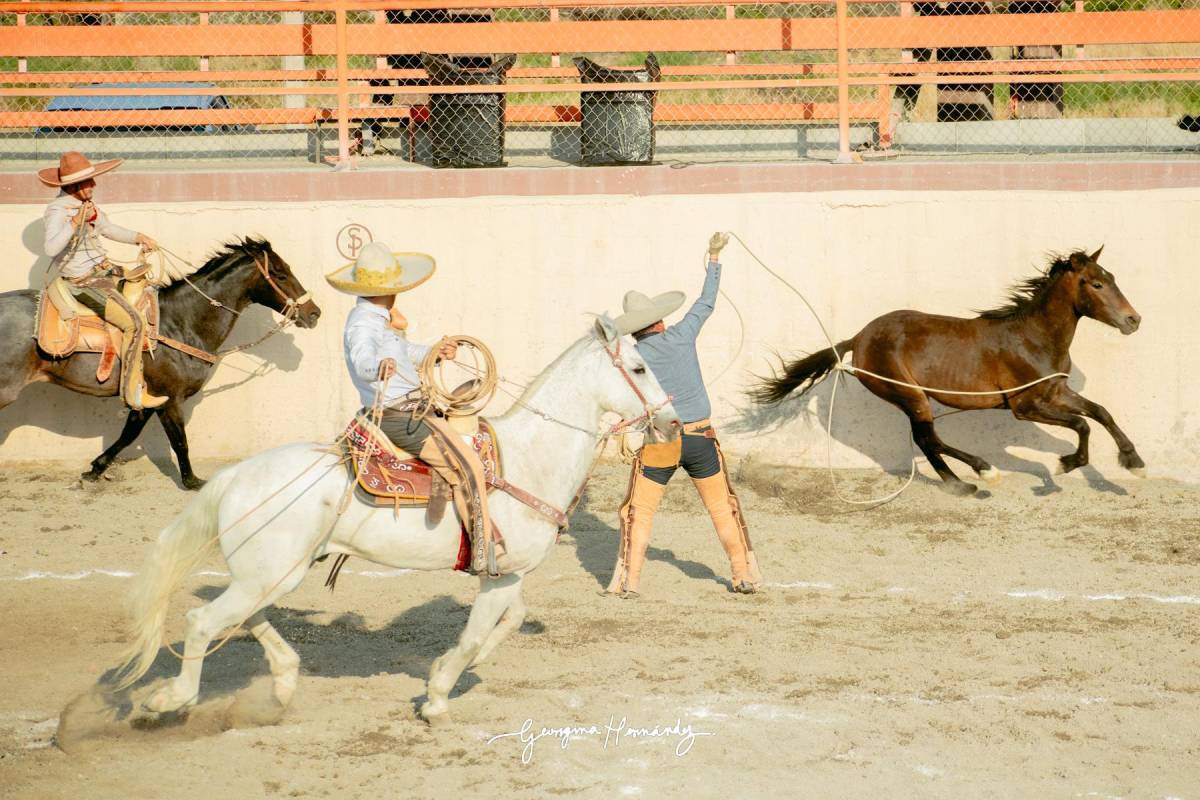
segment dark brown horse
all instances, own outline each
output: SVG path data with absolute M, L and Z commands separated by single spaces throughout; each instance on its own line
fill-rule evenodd
M 180 281 L 160 290 L 159 334 L 213 354 L 229 335 L 241 311 L 255 302 L 281 313 L 306 292 L 288 265 L 265 240 L 245 239 L 225 245 L 185 282 Z M 0 409 L 12 403 L 29 383 L 49 381 L 86 395 L 108 397 L 119 394 L 118 369 L 103 384 L 96 381 L 98 353 L 78 353 L 65 358 L 53 358 L 39 350 L 33 337 L 38 292 L 29 290 L 0 293 Z M 179 463 L 182 483 L 187 489 L 198 489 L 205 483 L 192 472 L 183 417 L 183 402 L 202 388 L 214 365 L 159 343 L 153 358 L 146 358 L 143 375 L 152 394 L 169 396 L 169 401 L 152 411 L 131 410 L 117 440 L 93 461 L 84 479 L 97 481 L 119 453 L 137 439 L 152 413 L 157 413 Z M 296 323 L 305 328 L 315 327 L 321 311 L 311 300 L 306 300 L 295 309 Z
M 1097 263 L 1102 248 L 1091 255 L 1081 251 L 1054 259 L 1048 271 L 1015 287 L 1007 304 L 970 320 L 905 310 L 888 313 L 867 324 L 856 336 L 835 346 L 839 354 L 853 352 L 852 366 L 904 383 L 953 391 L 996 391 L 1018 387 L 1053 373 L 1070 373 L 1069 351 L 1080 317 L 1091 317 L 1129 335 L 1138 329 L 1141 319 L 1119 289 L 1112 274 Z M 956 494 L 972 494 L 977 487 L 959 480 L 942 459 L 943 455 L 960 460 L 985 479 L 997 474 L 983 459 L 944 444 L 935 431 L 930 398 L 962 410 L 1009 408 L 1018 419 L 1071 428 L 1080 436 L 1077 451 L 1060 458 L 1064 472 L 1088 464 L 1089 425 L 1083 416 L 1094 418 L 1110 432 L 1119 447 L 1119 463 L 1130 470 L 1145 467 L 1131 442 L 1104 408 L 1069 389 L 1066 377 L 1053 378 L 1017 392 L 977 396 L 945 394 L 895 385 L 861 373 L 854 374 L 871 392 L 899 407 L 909 416 L 914 439 L 949 490 Z M 782 373 L 761 381 L 749 394 L 758 403 L 779 403 L 799 387 L 802 395 L 835 367 L 837 358 L 829 348 L 784 365 Z

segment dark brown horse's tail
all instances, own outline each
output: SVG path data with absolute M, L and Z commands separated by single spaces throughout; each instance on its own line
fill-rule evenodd
M 756 386 L 746 393 L 755 402 L 762 404 L 780 403 L 799 388 L 798 395 L 802 395 L 822 380 L 836 366 L 837 360 L 831 348 L 824 348 L 802 359 L 782 363 L 782 371 L 769 378 L 762 378 Z M 837 352 L 842 355 L 854 349 L 854 338 L 836 344 Z

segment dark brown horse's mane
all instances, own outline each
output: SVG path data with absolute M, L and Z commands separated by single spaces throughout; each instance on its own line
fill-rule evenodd
M 246 236 L 224 243 L 208 257 L 204 265 L 197 269 L 195 275 L 201 275 L 215 269 L 232 258 L 249 256 L 254 257 L 263 255 L 272 252 L 271 244 L 263 237 Z
M 203 265 L 196 267 L 192 263 L 174 259 L 169 260 L 170 267 L 167 272 L 170 282 L 163 285 L 161 291 L 166 291 L 187 284 L 188 280 L 202 278 L 212 274 L 235 261 L 248 258 L 253 259 L 273 252 L 271 245 L 264 237 L 242 237 L 222 244 L 208 255 Z
M 1051 263 L 1044 273 L 1016 284 L 1010 289 L 1007 303 L 999 307 L 979 312 L 979 317 L 984 319 L 1001 320 L 1018 319 L 1037 307 L 1060 275 L 1069 270 L 1072 257 L 1081 256 L 1085 259 L 1089 258 L 1088 254 L 1081 250 L 1067 255 L 1053 254 L 1049 256 Z

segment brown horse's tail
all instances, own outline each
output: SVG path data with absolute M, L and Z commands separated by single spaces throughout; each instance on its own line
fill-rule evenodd
M 777 373 L 769 378 L 761 378 L 757 385 L 746 393 L 755 402 L 762 404 L 780 403 L 800 387 L 799 395 L 805 393 L 823 379 L 836 366 L 837 358 L 832 349 L 827 347 L 801 359 L 782 363 L 782 373 Z M 842 355 L 854 349 L 854 338 L 836 344 L 837 353 Z

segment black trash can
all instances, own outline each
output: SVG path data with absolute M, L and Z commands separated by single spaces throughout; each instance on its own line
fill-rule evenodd
M 654 157 L 655 135 L 653 116 L 656 92 L 650 91 L 628 92 L 581 92 L 581 158 L 584 165 L 602 165 L 651 163 Z M 656 57 L 652 53 L 647 56 L 643 67 L 638 69 L 615 69 L 602 66 L 584 57 L 575 57 L 573 61 L 584 83 L 639 83 L 658 82 L 661 71 Z
M 433 165 L 437 167 L 472 167 L 503 166 L 505 96 L 501 94 L 432 94 L 429 103 L 429 124 L 431 137 Z M 516 61 L 516 55 L 507 55 L 491 61 L 490 66 L 477 68 L 461 66 L 445 56 L 421 53 L 421 63 L 434 85 L 499 85 L 504 83 L 506 73 Z

